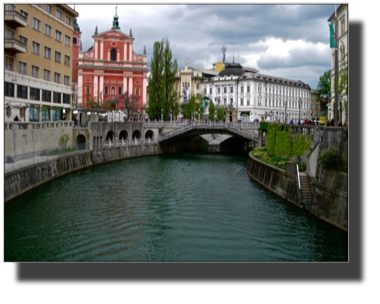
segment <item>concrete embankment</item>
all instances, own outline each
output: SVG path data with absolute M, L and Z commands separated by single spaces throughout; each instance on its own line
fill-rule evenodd
M 109 148 L 105 150 L 97 151 L 71 153 L 52 160 L 30 165 L 4 174 L 4 201 L 6 202 L 31 189 L 62 175 L 84 168 L 102 163 L 124 159 L 161 154 L 162 152 L 158 144 L 152 144 L 150 145 L 141 145 L 121 147 Z
M 348 227 L 348 175 L 346 171 L 334 170 L 324 168 L 320 165 L 318 168 L 317 179 L 313 184 L 313 188 L 311 198 L 311 202 L 307 209 L 307 211 L 332 225 L 337 227 L 342 230 L 347 231 Z M 247 168 L 247 172 L 249 176 L 273 192 L 290 202 L 300 207 L 305 207 L 300 202 L 297 187 L 297 181 L 292 175 L 288 174 L 283 170 L 256 159 L 249 153 Z

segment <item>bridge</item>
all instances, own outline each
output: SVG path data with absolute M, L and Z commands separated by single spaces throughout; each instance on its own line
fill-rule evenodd
M 258 129 L 260 125 L 259 123 L 245 123 L 219 122 L 215 123 L 211 122 L 194 122 L 174 123 L 176 122 L 168 123 L 155 123 L 151 122 L 149 123 L 145 123 L 145 129 L 154 128 L 159 128 L 158 144 L 159 143 L 170 141 L 176 139 L 195 136 L 195 135 L 214 134 L 225 134 L 241 138 L 258 143 L 259 141 L 259 133 Z

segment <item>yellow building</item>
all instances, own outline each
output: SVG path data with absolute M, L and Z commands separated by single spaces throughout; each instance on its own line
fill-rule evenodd
M 6 108 L 5 121 L 12 121 L 16 116 L 23 121 L 41 121 L 70 119 L 73 92 L 72 87 L 73 22 L 74 18 L 80 15 L 67 5 L 55 4 L 4 4 L 4 60 L 5 64 L 4 81 L 4 97 Z
M 315 90 L 311 90 L 310 93 L 310 108 L 309 115 L 310 119 L 316 119 L 318 120 L 320 116 L 321 106 L 320 101 L 317 101 L 318 93 L 319 92 Z

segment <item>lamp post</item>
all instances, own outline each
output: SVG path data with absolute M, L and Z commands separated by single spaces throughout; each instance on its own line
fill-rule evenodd
M 342 111 L 342 102 L 343 96 L 341 93 L 339 96 L 340 113 L 340 119 L 338 120 L 342 121 L 343 120 Z
M 300 98 L 298 102 L 299 104 L 299 119 L 298 124 L 300 125 L 301 107 L 302 101 Z
M 172 108 L 171 111 L 170 117 L 171 121 L 173 121 L 172 114 Z
M 161 121 L 163 121 L 163 109 L 161 109 Z
M 287 115 L 286 111 L 287 107 L 287 101 L 284 101 L 285 113 L 285 125 L 287 122 Z

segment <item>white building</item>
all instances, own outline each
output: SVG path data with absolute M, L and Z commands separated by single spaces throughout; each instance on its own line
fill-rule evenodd
M 201 87 L 203 94 L 213 100 L 216 108 L 221 107 L 224 109 L 226 118 L 230 121 L 243 121 L 248 120 L 252 122 L 256 120 L 261 121 L 285 121 L 288 123 L 292 120 L 297 124 L 300 116 L 301 119 L 309 119 L 309 106 L 310 86 L 300 81 L 291 80 L 273 76 L 263 75 L 253 71 L 249 72 L 245 71 L 241 65 L 237 63 L 227 64 L 227 67 L 216 76 L 202 82 Z

